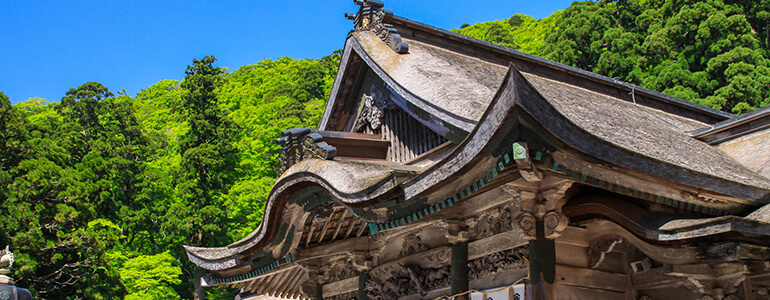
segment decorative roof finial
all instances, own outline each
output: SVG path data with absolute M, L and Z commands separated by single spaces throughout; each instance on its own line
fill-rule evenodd
M 345 13 L 346 20 L 354 20 L 355 31 L 372 31 L 382 40 L 396 52 L 402 54 L 408 53 L 408 44 L 402 41 L 400 36 L 395 28 L 389 23 L 393 16 L 393 12 L 382 9 L 384 2 L 377 0 L 354 0 L 354 4 L 362 6 L 356 14 Z
M 314 158 L 329 160 L 333 159 L 336 155 L 337 149 L 323 141 L 323 136 L 316 132 L 312 132 L 310 128 L 295 128 L 282 131 L 282 137 L 276 140 L 276 144 L 284 146 L 279 153 L 280 168 L 278 172 L 278 177 L 285 172 L 293 165 L 298 163 L 303 160 Z
M 0 285 L 4 284 L 7 285 L 15 285 L 13 278 L 7 276 L 10 272 L 10 268 L 14 262 L 14 257 L 12 251 L 11 253 L 7 245 L 4 250 L 0 250 Z M 2 294 L 0 295 L 0 299 L 3 299 Z M 0 291 L 2 293 L 4 291 Z
M 6 246 L 4 250 L 0 250 L 0 275 L 6 275 L 10 273 L 11 272 L 7 269 L 10 269 L 14 262 L 14 258 L 13 253 L 9 251 L 9 246 Z

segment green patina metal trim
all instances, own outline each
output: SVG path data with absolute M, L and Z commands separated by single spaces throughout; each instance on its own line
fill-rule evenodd
M 217 284 L 227 283 L 231 283 L 249 279 L 266 273 L 279 267 L 283 265 L 292 263 L 294 260 L 290 252 L 287 255 L 283 257 L 276 260 L 269 261 L 268 263 L 257 266 L 250 272 L 245 274 L 229 277 L 218 277 L 212 278 L 212 283 Z
M 722 216 L 730 214 L 725 211 L 676 200 L 669 198 L 637 190 L 610 182 L 605 181 L 583 174 L 564 165 L 553 162 L 553 158 L 550 154 L 540 151 L 536 151 L 534 156 L 535 160 L 543 162 L 546 167 L 560 174 L 566 175 L 574 179 L 575 181 L 623 195 L 653 203 L 659 204 L 675 208 L 711 216 Z
M 506 146 L 511 152 L 503 154 L 495 167 L 476 181 L 440 202 L 429 206 L 426 199 L 421 199 L 417 205 L 412 201 L 390 204 L 387 208 L 392 208 L 401 213 L 395 213 L 383 224 L 369 224 L 371 234 L 409 224 L 434 214 L 444 208 L 453 206 L 491 182 L 502 172 L 515 163 L 512 158 L 517 157 L 515 151 L 522 144 L 512 143 L 510 147 Z M 544 150 L 530 150 L 529 156 L 545 164 L 547 168 L 556 173 L 569 176 L 578 182 L 635 198 L 676 208 L 712 216 L 727 216 L 728 212 L 700 206 L 695 204 L 687 203 L 656 195 L 651 194 L 591 177 L 554 162 L 553 157 Z M 405 216 L 410 216 L 407 222 L 401 222 Z
M 449 196 L 445 199 L 435 204 L 431 205 L 426 204 L 427 199 L 420 199 L 418 204 L 410 201 L 400 203 L 396 206 L 389 207 L 397 207 L 399 212 L 390 217 L 384 224 L 378 224 L 370 223 L 369 225 L 371 234 L 375 234 L 382 231 L 413 223 L 436 213 L 447 207 L 452 207 L 478 190 L 496 179 L 499 174 L 509 165 L 513 163 L 512 157 L 512 153 L 506 153 L 494 168 L 477 180 L 468 186 Z M 407 216 L 409 217 L 406 222 L 400 222 Z M 393 222 L 393 220 L 399 220 L 399 222 Z

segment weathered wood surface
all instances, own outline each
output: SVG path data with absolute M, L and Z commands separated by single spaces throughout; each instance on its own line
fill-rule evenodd
M 393 20 L 393 24 L 403 36 L 450 50 L 496 64 L 506 66 L 512 63 L 522 70 L 561 81 L 579 85 L 587 89 L 631 102 L 633 100 L 629 94 L 632 88 L 624 84 L 590 72 L 552 62 L 544 59 L 492 44 L 475 40 L 458 34 L 443 30 L 396 16 Z M 730 114 L 702 107 L 664 94 L 640 87 L 635 87 L 635 100 L 640 104 L 702 121 L 711 124 L 730 118 Z
M 557 284 L 555 288 L 555 299 L 560 300 L 580 300 L 591 299 L 614 300 L 625 300 L 625 293 L 605 290 L 566 285 L 561 285 Z
M 620 292 L 625 292 L 627 283 L 626 275 L 582 268 L 578 268 L 562 265 L 556 265 L 556 281 L 557 285 L 563 285 L 574 286 Z
M 394 108 L 385 112 L 382 128 L 382 139 L 390 141 L 391 145 L 389 149 L 387 159 L 390 161 L 404 163 L 414 160 L 414 159 L 447 142 L 445 138 L 426 127 L 399 108 Z
M 514 230 L 491 236 L 478 240 L 470 242 L 468 248 L 468 260 L 476 259 L 490 254 L 507 250 L 526 245 L 528 242 L 522 235 L 520 230 Z
M 326 284 L 322 286 L 323 296 L 325 298 L 350 292 L 357 291 L 359 286 L 359 280 L 358 276 L 357 276 L 339 281 Z

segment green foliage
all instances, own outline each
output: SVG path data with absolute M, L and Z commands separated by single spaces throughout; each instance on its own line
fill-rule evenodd
M 319 60 L 304 59 L 298 60 L 286 57 L 274 61 L 266 59 L 257 64 L 244 66 L 230 74 L 228 82 L 219 89 L 219 97 L 223 110 L 228 111 L 228 115 L 242 130 L 238 136 L 236 144 L 241 155 L 239 170 L 243 175 L 242 179 L 233 185 L 228 196 L 233 205 L 231 216 L 237 223 L 247 224 L 230 232 L 232 239 L 243 238 L 259 224 L 266 200 L 276 176 L 278 151 L 280 147 L 273 142 L 280 137 L 281 130 L 297 127 L 311 127 L 318 124 L 331 88 L 340 58 L 340 51 Z
M 681 98 L 728 112 L 741 113 L 767 105 L 770 101 L 770 62 L 768 55 L 770 40 L 770 1 L 725 1 L 719 0 L 697 1 L 604 1 L 574 2 L 571 6 L 544 19 L 538 20 L 517 14 L 505 21 L 486 22 L 462 27 L 453 31 L 550 59 L 607 76 L 620 79 Z
M 125 282 L 128 293 L 124 299 L 143 300 L 150 300 L 181 299 L 172 286 L 182 283 L 180 277 L 182 273 L 177 261 L 168 251 L 154 255 L 142 255 L 126 260 L 119 269 L 121 279 Z
M 16 252 L 17 263 L 13 274 L 19 285 L 28 288 L 40 299 L 177 299 L 192 298 L 193 265 L 187 260 L 182 245 L 210 246 L 223 245 L 244 237 L 258 227 L 275 175 L 278 146 L 273 143 L 281 130 L 302 126 L 313 126 L 319 122 L 340 61 L 340 50 L 322 59 L 291 59 L 267 60 L 241 68 L 231 74 L 213 66 L 215 59 L 208 56 L 188 66 L 184 81 L 162 80 L 131 97 L 122 93 L 117 97 L 99 82 L 89 82 L 67 91 L 59 103 L 33 98 L 13 106 L 4 94 L 0 93 L 0 208 L 0 244 L 9 244 Z M 234 291 L 228 289 L 208 289 L 209 299 L 233 299 Z

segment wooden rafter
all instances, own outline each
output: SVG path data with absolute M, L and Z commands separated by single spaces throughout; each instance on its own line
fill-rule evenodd
M 343 208 L 342 212 L 337 222 L 337 225 L 332 237 L 332 240 L 336 240 L 344 222 L 344 221 L 348 214 L 348 210 Z

